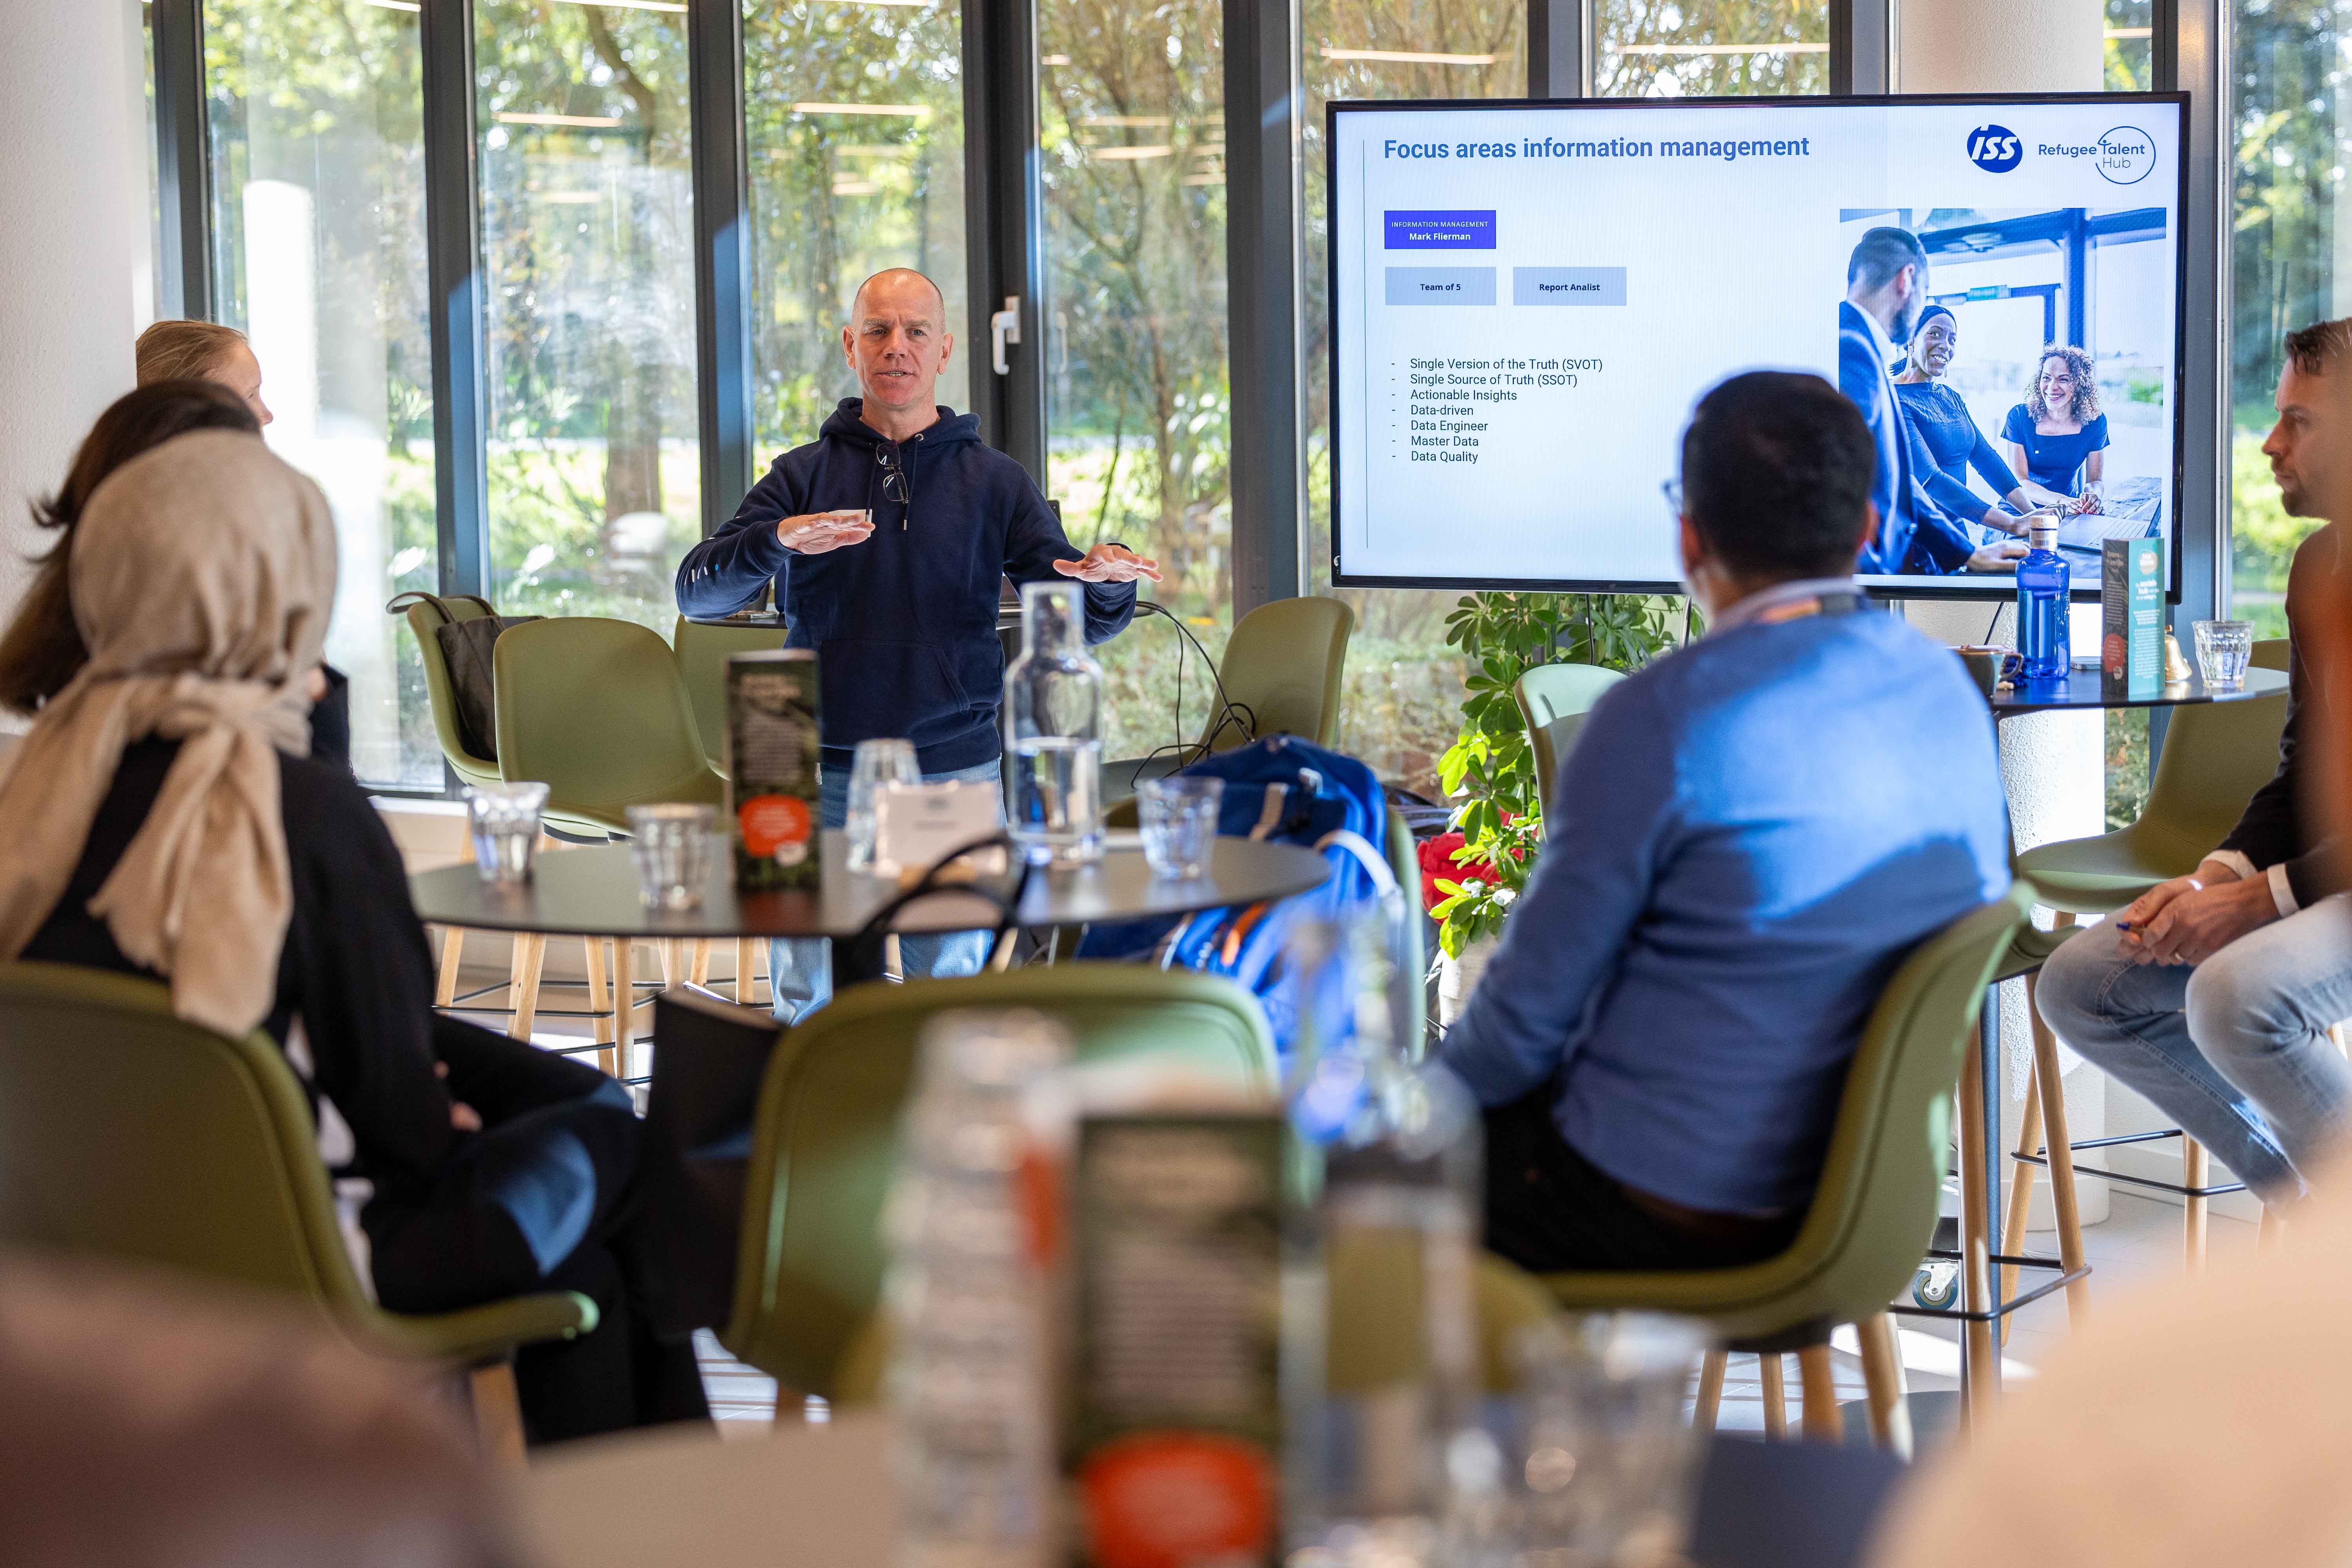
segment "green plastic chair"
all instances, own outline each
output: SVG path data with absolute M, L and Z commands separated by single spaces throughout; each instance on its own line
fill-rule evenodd
M 1228 701 L 1249 708 L 1259 737 L 1286 732 L 1328 748 L 1338 738 L 1346 656 L 1355 616 L 1347 604 L 1330 597 L 1304 596 L 1273 601 L 1248 613 L 1236 622 L 1219 663 L 1219 680 Z M 1213 752 L 1233 749 L 1250 738 L 1238 726 L 1227 725 L 1222 732 L 1203 737 Z
M 628 805 L 668 802 L 723 804 L 724 782 L 708 764 L 677 662 L 657 633 L 631 622 L 587 616 L 542 619 L 509 628 L 498 639 L 494 653 L 494 698 L 499 764 L 507 781 L 545 781 L 551 788 L 545 816 L 556 826 L 591 837 L 626 832 Z
M 726 728 L 725 678 L 727 659 L 734 654 L 776 650 L 784 647 L 788 629 L 780 622 L 766 624 L 701 624 L 681 616 L 677 620 L 672 643 L 675 659 L 689 701 L 703 755 L 709 766 L 722 777 L 726 777 Z
M 2069 914 L 2105 914 L 2121 908 L 2160 881 L 2188 873 L 2228 835 L 2254 792 L 2276 773 L 2287 696 L 2282 692 L 2227 702 L 2184 705 L 2172 710 L 2145 808 L 2137 820 L 2117 832 L 2038 846 L 2016 857 L 2015 868 L 2038 885 L 2041 904 Z M 2285 669 L 2289 644 L 2278 638 L 2255 644 L 2252 661 L 2259 668 Z
M 407 606 L 404 613 L 421 654 L 430 711 L 445 761 L 462 784 L 480 785 L 502 783 L 498 762 L 472 754 L 466 749 L 457 720 L 457 709 L 450 674 L 435 630 L 445 623 L 441 610 L 429 602 L 421 600 Z M 480 605 L 465 598 L 445 599 L 449 622 L 470 620 L 488 614 Z
M 1625 678 L 1622 672 L 1582 663 L 1559 663 L 1537 667 L 1524 674 L 1514 687 L 1514 697 L 1525 721 L 1537 773 L 1539 799 L 1548 805 L 1560 763 L 1569 755 L 1591 710 L 1607 689 Z
M 1899 1394 L 1885 1385 L 1893 1338 L 1885 1316 L 1888 1301 L 1909 1289 L 1934 1230 L 1949 1151 L 1954 1087 L 1973 1043 L 1988 983 L 2032 910 L 2033 892 L 2021 882 L 2002 899 L 1974 910 L 1918 947 L 1903 963 L 1879 996 L 1849 1070 L 1815 1196 L 1794 1242 L 1781 1254 L 1748 1266 L 1679 1272 L 1556 1273 L 1541 1277 L 1558 1301 L 1571 1310 L 1647 1309 L 1707 1318 L 1731 1348 L 1776 1354 L 1794 1347 L 1826 1371 L 1826 1342 L 1832 1327 L 1852 1323 L 1863 1332 L 1874 1424 L 1881 1441 L 1902 1448 Z M 1719 1394 L 1720 1363 L 1708 1373 Z
M 277 1047 L 259 1031 L 234 1040 L 173 1016 L 165 986 L 129 975 L 47 963 L 0 963 L 0 1245 L 37 1251 L 95 1256 L 186 1272 L 309 1302 L 333 1329 L 376 1353 L 472 1365 L 477 1416 L 492 1445 L 517 1453 L 520 1429 L 509 1360 L 517 1346 L 589 1332 L 598 1322 L 594 1304 L 573 1292 L 541 1293 L 438 1315 L 398 1315 L 370 1301 L 346 1254 L 306 1097 Z
M 729 1352 L 791 1388 L 832 1398 L 869 1380 L 878 1361 L 868 1320 L 877 1306 L 885 1260 L 879 1221 L 896 1159 L 901 1113 L 912 1081 L 920 1030 L 936 1013 L 959 1008 L 1035 1008 L 1059 1019 L 1073 1034 L 1080 1061 L 1170 1056 L 1268 1094 L 1279 1084 L 1271 1035 L 1255 999 L 1222 979 L 1124 965 L 1073 963 L 898 985 L 877 983 L 854 986 L 783 1036 L 764 1076 L 755 1116 L 731 1319 L 719 1337 Z

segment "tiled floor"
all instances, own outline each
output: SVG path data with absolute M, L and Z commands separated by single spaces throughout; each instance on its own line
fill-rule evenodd
M 2084 1229 L 2084 1252 L 2091 1268 L 2089 1310 L 2139 1291 L 2162 1288 L 2183 1276 L 2186 1267 L 2180 1207 L 2120 1190 L 2113 1194 L 2108 1219 Z M 1914 1394 L 1957 1389 L 1958 1326 L 1918 1319 L 1897 1319 L 1898 1338 L 1908 1386 Z M 2033 1376 L 2037 1364 L 2063 1343 L 2068 1332 L 2066 1292 L 2056 1291 L 2014 1313 L 2003 1359 L 2005 1379 L 2012 1383 Z M 1755 1357 L 1734 1356 L 1728 1369 L 1718 1425 L 1725 1430 L 1762 1430 L 1761 1378 Z M 2252 1254 L 2258 1227 L 2244 1222 L 2212 1215 L 2209 1218 L 2208 1267 L 2221 1269 Z M 1851 1331 L 1840 1332 L 1832 1352 L 1840 1403 L 1860 1402 L 1865 1391 Z M 1790 1422 L 1793 1429 L 1802 1410 L 1795 1362 L 1790 1356 L 1783 1367 Z M 2027 1254 L 2052 1257 L 2057 1248 L 2054 1232 L 2034 1232 L 2028 1236 Z M 2036 1283 L 2030 1274 L 2021 1279 L 2021 1289 Z

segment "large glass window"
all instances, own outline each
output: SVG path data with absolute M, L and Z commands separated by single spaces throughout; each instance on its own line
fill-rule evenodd
M 940 402 L 969 410 L 974 353 L 985 359 L 988 345 L 962 341 L 967 321 L 961 16 L 956 0 L 745 0 L 745 99 L 751 205 L 753 436 L 763 455 L 810 441 L 838 398 L 857 394 L 839 342 L 855 291 L 864 279 L 888 267 L 914 267 L 940 285 L 958 346 L 939 384 Z
M 354 770 L 372 784 L 436 788 L 444 777 L 416 651 L 404 626 L 383 613 L 384 599 L 401 589 L 433 586 L 436 541 L 421 140 L 421 64 L 416 8 L 365 0 L 207 0 L 204 13 L 213 203 L 211 223 L 220 319 L 247 331 L 263 371 L 270 446 L 320 483 L 332 503 L 342 560 L 327 657 L 351 677 Z
M 2284 590 L 2294 551 L 2319 521 L 2287 517 L 2260 446 L 2274 417 L 2272 402 L 2282 363 L 2281 339 L 2288 331 L 2352 312 L 2352 270 L 2336 267 L 2340 248 L 2352 243 L 2352 210 L 2337 205 L 2347 160 L 2342 133 L 2345 58 L 2342 43 L 2352 9 L 2339 0 L 2244 0 L 2234 7 L 2231 112 L 2237 147 L 2231 203 L 2232 362 L 2231 542 L 2233 613 L 2256 622 L 2258 637 L 2284 636 Z
M 1507 98 L 1526 92 L 1525 0 L 1306 0 L 1301 16 L 1304 167 L 1302 283 L 1310 591 L 1330 593 L 1330 499 L 1327 170 L 1324 141 L 1325 104 L 1332 100 Z M 1460 600 L 1454 593 L 1376 589 L 1339 591 L 1357 615 L 1343 695 L 1341 748 L 1367 761 L 1379 775 L 1438 798 L 1437 761 L 1460 729 L 1465 673 L 1460 654 L 1444 644 L 1444 617 Z
M 678 557 L 700 534 L 687 5 L 677 0 L 475 0 L 485 305 L 488 521 L 493 595 L 502 612 L 623 616 L 667 632 L 675 616 L 672 580 Z
M 1829 89 L 1829 18 L 1826 0 L 1599 0 L 1594 8 L 1595 50 L 1593 82 L 1596 97 L 1715 97 L 1823 93 Z
M 1158 558 L 1165 578 L 1156 595 L 1217 654 L 1231 623 L 1229 413 L 1221 11 L 1216 0 L 1041 0 L 1037 7 L 1045 245 L 1048 494 L 1059 501 L 1066 531 L 1077 548 L 1112 540 Z M 1108 744 L 1113 756 L 1134 756 L 1200 731 L 1208 710 L 1207 681 L 1193 662 L 1182 716 L 1176 715 L 1180 647 L 1170 627 L 1145 622 L 1098 651 L 1109 679 Z
M 2104 0 L 2105 25 L 2105 88 L 2111 91 L 2145 91 L 2152 89 L 2153 22 L 2154 0 Z

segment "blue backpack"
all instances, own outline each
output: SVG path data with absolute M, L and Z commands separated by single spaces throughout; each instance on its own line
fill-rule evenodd
M 1393 903 L 1402 895 L 1386 858 L 1387 805 L 1381 784 L 1364 763 L 1287 735 L 1277 735 L 1213 755 L 1181 771 L 1185 776 L 1223 779 L 1219 834 L 1289 843 L 1322 851 L 1333 872 L 1320 888 L 1287 900 L 1210 910 L 1181 919 L 1100 924 L 1090 929 L 1077 949 L 1081 959 L 1151 961 L 1228 978 L 1253 993 L 1266 1009 L 1278 1048 L 1286 1059 L 1297 1032 L 1297 1004 L 1285 979 L 1283 957 L 1296 924 L 1309 920 L 1342 920 Z

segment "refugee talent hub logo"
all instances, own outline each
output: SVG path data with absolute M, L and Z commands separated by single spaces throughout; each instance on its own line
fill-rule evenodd
M 2022 142 L 2014 132 L 1999 124 L 1986 124 L 1970 132 L 1968 142 L 1968 155 L 1972 163 L 1988 173 L 2001 174 L 2014 169 L 2022 159 Z

